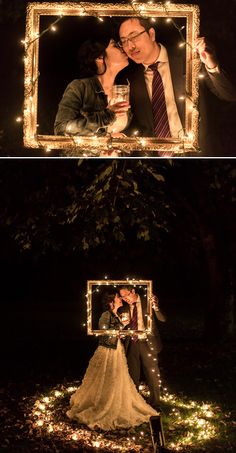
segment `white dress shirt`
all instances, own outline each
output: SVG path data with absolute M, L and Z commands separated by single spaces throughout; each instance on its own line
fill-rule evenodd
M 155 63 L 158 63 L 158 70 L 161 76 L 163 84 L 166 104 L 167 114 L 168 117 L 171 136 L 174 138 L 181 138 L 183 135 L 183 129 L 178 112 L 175 100 L 173 86 L 170 69 L 168 56 L 166 48 L 161 44 L 159 42 L 160 49 L 160 53 L 158 59 Z M 144 65 L 145 69 L 144 74 L 145 82 L 147 87 L 148 95 L 152 101 L 152 91 L 153 71 L 147 66 L 149 65 Z
M 137 299 L 136 303 L 137 311 L 138 329 L 138 330 L 143 331 L 145 330 L 145 326 L 144 324 L 142 310 L 142 306 L 141 299 L 139 295 L 137 295 Z M 147 334 L 145 333 L 139 333 L 138 336 L 139 339 L 145 339 L 147 338 Z M 131 306 L 130 304 L 130 314 L 132 320 L 133 315 L 134 305 L 133 303 Z

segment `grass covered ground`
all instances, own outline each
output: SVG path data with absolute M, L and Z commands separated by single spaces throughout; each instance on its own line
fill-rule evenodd
M 236 346 L 231 344 L 217 345 L 212 346 L 199 340 L 190 341 L 186 339 L 166 343 L 160 359 L 163 388 L 162 405 L 162 419 L 165 437 L 165 451 L 172 452 L 181 451 L 185 453 L 232 453 L 236 451 L 236 394 L 235 389 L 236 367 Z M 113 451 L 130 452 L 153 452 L 149 425 L 145 424 L 135 429 L 112 432 L 91 431 L 84 426 L 79 426 L 74 422 L 68 421 L 65 413 L 68 407 L 70 395 L 79 384 L 82 376 L 75 376 L 80 380 L 57 379 L 56 370 L 53 375 L 31 375 L 30 379 L 19 380 L 2 384 L 0 391 L 1 402 L 0 411 L 0 452 L 12 453 L 51 452 L 61 453 L 73 451 L 82 452 L 109 452 Z M 146 389 L 144 385 L 141 391 L 147 397 Z

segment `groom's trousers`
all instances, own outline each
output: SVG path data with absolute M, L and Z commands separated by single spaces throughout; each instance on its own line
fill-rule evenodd
M 137 388 L 139 388 L 141 368 L 141 366 L 150 392 L 150 404 L 155 407 L 159 405 L 160 396 L 159 381 L 160 377 L 158 365 L 158 359 L 157 355 L 153 355 L 152 351 L 146 340 L 139 340 L 135 341 L 131 340 L 127 349 L 126 353 L 129 371 L 129 373 Z

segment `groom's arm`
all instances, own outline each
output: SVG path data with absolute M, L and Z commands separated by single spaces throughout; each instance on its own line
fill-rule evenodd
M 151 297 L 151 301 L 152 307 L 155 313 L 157 319 L 162 322 L 166 322 L 166 317 L 161 311 L 159 307 L 159 300 L 157 296 L 153 295 Z

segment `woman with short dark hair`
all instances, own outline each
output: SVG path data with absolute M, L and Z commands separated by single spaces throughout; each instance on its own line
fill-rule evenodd
M 127 127 L 130 119 L 130 113 L 128 113 L 129 105 L 128 101 L 122 102 L 111 103 L 112 91 L 116 75 L 124 68 L 128 65 L 128 57 L 119 47 L 113 39 L 105 40 L 89 40 L 83 43 L 79 50 L 79 78 L 72 81 L 67 87 L 60 102 L 54 125 L 55 134 L 60 135 L 104 135 L 108 132 L 112 132 L 119 133 Z
M 117 311 L 122 305 L 122 298 L 117 294 L 104 294 L 103 302 L 108 309 L 102 314 L 99 320 L 99 329 L 105 331 L 105 335 L 99 336 L 99 345 L 90 361 L 81 385 L 78 389 L 72 396 L 70 400 L 71 409 L 67 412 L 68 417 L 86 425 L 92 429 L 112 430 L 122 428 L 128 428 L 139 425 L 148 421 L 151 416 L 157 415 L 157 412 L 150 406 L 145 401 L 138 392 L 129 374 L 124 349 L 119 337 L 119 333 L 124 327 L 119 318 Z

